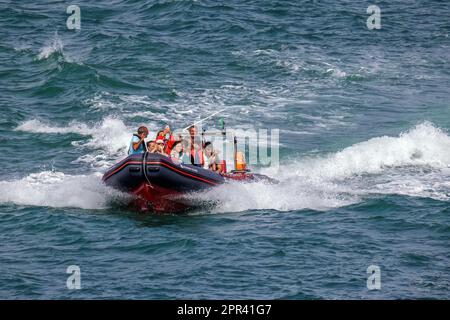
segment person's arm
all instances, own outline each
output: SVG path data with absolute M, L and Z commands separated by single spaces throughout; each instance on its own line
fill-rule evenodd
M 170 133 L 169 139 L 166 143 L 166 147 L 165 149 L 167 154 L 170 154 L 173 148 L 173 146 L 177 141 L 173 135 L 171 134 Z
M 210 170 L 215 171 L 216 171 L 216 169 L 215 156 L 213 152 L 210 157 L 208 159 L 208 166 Z M 208 156 L 205 156 L 205 161 L 207 157 Z
M 218 152 L 217 154 L 215 150 L 214 155 L 214 160 L 216 172 L 222 172 L 222 167 L 221 160 L 218 154 Z
M 144 138 L 143 134 L 141 137 L 140 135 L 140 140 L 136 142 L 133 142 L 133 148 L 136 152 L 137 151 L 141 143 L 143 143 L 145 138 Z

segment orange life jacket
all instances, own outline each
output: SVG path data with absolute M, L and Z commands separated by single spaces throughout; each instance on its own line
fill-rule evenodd
M 168 140 L 164 140 L 165 142 L 165 150 L 166 154 L 170 154 L 173 148 L 174 143 L 175 145 L 176 140 L 173 135 L 170 135 L 170 136 Z
M 238 151 L 236 154 L 236 170 L 246 170 L 246 162 L 244 153 Z

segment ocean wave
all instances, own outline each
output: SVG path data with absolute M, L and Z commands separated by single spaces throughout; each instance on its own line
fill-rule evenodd
M 297 88 L 294 94 L 288 88 L 273 86 L 269 88 L 261 87 L 255 88 L 243 85 L 233 84 L 227 84 L 215 89 L 177 90 L 176 94 L 178 98 L 174 101 L 154 100 L 147 96 L 131 95 L 122 95 L 105 92 L 100 93 L 83 102 L 94 112 L 121 114 L 121 118 L 131 121 L 148 119 L 158 126 L 169 124 L 174 128 L 185 127 L 189 124 L 203 118 L 216 111 L 224 109 L 220 116 L 228 123 L 233 123 L 234 127 L 249 128 L 249 119 L 251 119 L 251 127 L 265 128 L 270 127 L 283 126 L 294 108 L 300 109 L 304 112 L 297 112 L 295 116 L 301 120 L 307 120 L 301 123 L 305 131 L 316 132 L 346 125 L 350 125 L 347 118 L 350 114 L 342 108 L 336 108 L 331 111 L 318 106 L 312 109 L 305 106 L 313 103 L 316 96 L 307 90 Z M 211 126 L 215 124 L 213 119 L 204 124 Z
M 259 49 L 251 51 L 234 51 L 230 54 L 240 58 L 239 63 L 243 63 L 249 66 L 273 68 L 275 67 L 291 74 L 300 76 L 300 78 L 307 75 L 324 80 L 329 79 L 336 81 L 343 80 L 362 80 L 367 79 L 380 71 L 379 63 L 373 58 L 368 62 L 364 60 L 359 61 L 355 64 L 347 64 L 335 59 L 334 57 L 326 55 L 318 48 L 311 47 L 307 50 L 303 48 L 299 47 L 290 50 L 284 49 L 277 50 L 273 49 Z
M 97 174 L 85 175 L 68 175 L 61 172 L 49 171 L 43 171 L 38 173 L 34 173 L 22 179 L 10 181 L 0 181 L 0 204 L 11 203 L 19 205 L 61 208 L 66 207 L 71 207 L 85 209 L 106 209 L 113 203 L 124 201 L 128 198 L 128 196 L 107 187 L 101 182 L 101 175 Z
M 81 66 L 85 67 L 83 61 L 87 56 L 92 49 L 89 47 L 77 48 L 77 50 L 66 50 L 66 44 L 59 35 L 57 31 L 55 31 L 52 37 L 46 41 L 44 45 L 40 48 L 36 58 L 39 61 L 44 61 L 48 60 L 57 61 L 56 67 L 60 72 L 62 69 L 62 64 L 72 64 L 77 66 Z
M 34 120 L 29 120 L 24 122 L 18 126 L 15 130 L 18 131 L 37 133 L 44 133 L 61 134 L 76 133 L 82 135 L 89 135 L 93 132 L 87 125 L 80 123 L 76 122 L 72 122 L 67 126 L 64 127 L 52 126 L 41 121 L 36 119 L 32 119 Z
M 48 41 L 40 50 L 38 56 L 37 55 L 38 60 L 42 60 L 47 59 L 53 55 L 58 54 L 64 57 L 64 53 L 63 51 L 64 45 L 57 32 L 55 32 L 53 38 Z
M 244 184 L 236 183 L 224 185 L 204 193 L 196 193 L 188 196 L 194 201 L 214 204 L 213 212 L 233 212 L 257 209 L 270 209 L 284 211 L 305 209 L 324 210 L 359 203 L 362 199 L 376 195 L 402 195 L 446 201 L 450 198 L 450 135 L 427 121 L 396 137 L 378 137 L 353 145 L 333 154 L 311 157 L 306 157 L 283 164 L 278 168 L 267 168 L 260 171 L 280 181 L 277 185 L 260 182 Z
M 419 124 L 409 131 L 402 133 L 397 137 L 392 137 L 386 136 L 373 138 L 363 142 L 355 144 L 340 151 L 318 159 L 306 159 L 294 165 L 291 165 L 291 169 L 300 177 L 313 174 L 318 177 L 329 179 L 344 178 L 364 174 L 374 174 L 382 172 L 389 167 L 414 166 L 430 166 L 438 168 L 446 167 L 450 165 L 450 139 L 449 135 L 429 122 L 424 122 Z
M 36 119 L 26 121 L 18 126 L 15 130 L 20 131 L 35 133 L 64 134 L 77 134 L 86 137 L 75 140 L 71 143 L 75 147 L 83 149 L 87 149 L 89 153 L 81 156 L 74 162 L 82 162 L 91 164 L 95 168 L 103 168 L 109 166 L 117 159 L 125 155 L 132 133 L 137 129 L 128 127 L 119 119 L 111 117 L 107 117 L 100 122 L 89 125 L 74 121 L 65 126 L 52 126 Z

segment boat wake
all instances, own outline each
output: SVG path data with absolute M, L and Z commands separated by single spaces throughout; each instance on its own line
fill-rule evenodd
M 127 201 L 129 196 L 114 190 L 103 185 L 101 181 L 101 174 L 96 173 L 88 175 L 67 175 L 61 172 L 49 171 L 38 172 L 21 179 L 9 181 L 0 181 L 0 204 L 6 204 L 11 203 L 19 205 L 60 208 L 69 207 L 85 209 L 107 209 L 119 203 L 123 203 Z
M 124 123 L 119 119 L 112 117 L 106 117 L 101 122 L 90 125 L 78 122 L 72 122 L 65 126 L 53 126 L 36 119 L 25 121 L 14 130 L 18 131 L 45 134 L 76 134 L 80 136 L 79 139 L 72 141 L 72 145 L 80 150 L 80 152 L 87 151 L 89 152 L 81 156 L 74 162 L 79 163 L 85 163 L 96 169 L 105 169 L 113 164 L 119 158 L 125 154 L 128 147 L 130 136 L 133 129 L 126 127 Z
M 403 195 L 415 197 L 422 197 L 445 201 L 450 200 L 450 135 L 430 123 L 426 122 L 396 137 L 378 137 L 351 146 L 336 153 L 314 157 L 302 158 L 283 165 L 279 169 L 263 168 L 262 173 L 278 179 L 281 183 L 271 184 L 260 182 L 244 184 L 233 183 L 205 192 L 191 195 L 193 201 L 210 201 L 216 204 L 214 212 L 232 212 L 256 209 L 268 209 L 284 211 L 307 209 L 326 210 L 358 203 L 371 196 L 388 195 Z

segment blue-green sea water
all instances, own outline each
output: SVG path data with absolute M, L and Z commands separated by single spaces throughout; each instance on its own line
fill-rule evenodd
M 363 1 L 237 0 L 83 1 L 0 1 L 0 299 L 232 299 L 387 299 L 450 298 L 450 2 L 437 0 Z M 254 166 L 254 170 L 280 180 L 278 185 L 259 183 L 229 185 L 196 196 L 216 206 L 207 206 L 186 215 L 144 215 L 124 207 L 122 196 L 102 185 L 101 175 L 112 165 L 125 156 L 131 134 L 143 123 L 151 129 L 152 135 L 166 124 L 179 129 L 221 108 L 228 127 L 250 129 L 280 129 L 280 169 Z M 371 264 L 381 267 L 381 290 L 367 290 L 367 269 Z M 81 9 L 81 29 L 68 30 L 66 8 L 73 3 Z M 68 290 L 66 268 L 76 264 L 81 270 L 81 290 Z M 367 29 L 368 5 L 379 5 L 381 12 L 381 29 Z

